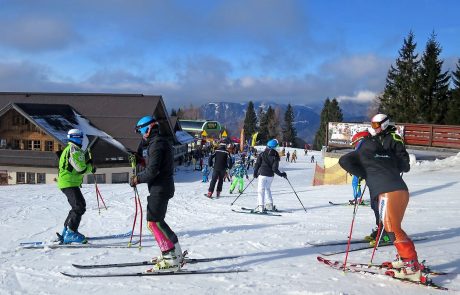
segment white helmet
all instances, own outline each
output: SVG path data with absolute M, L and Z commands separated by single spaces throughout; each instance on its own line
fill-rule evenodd
M 75 143 L 79 145 L 82 145 L 83 137 L 83 132 L 78 129 L 72 129 L 68 131 L 67 137 L 69 141 Z
M 372 129 L 378 133 L 380 133 L 376 130 L 380 128 L 380 132 L 385 130 L 389 125 L 389 118 L 387 115 L 383 114 L 376 114 L 378 115 L 373 116 L 371 120 L 371 125 Z

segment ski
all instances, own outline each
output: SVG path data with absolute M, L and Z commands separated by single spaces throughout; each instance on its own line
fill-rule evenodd
M 108 264 L 98 264 L 86 265 L 72 264 L 72 267 L 73 266 L 80 269 L 84 269 L 107 268 L 113 268 L 126 267 L 137 266 L 154 265 L 155 263 L 151 261 L 141 261 L 139 262 L 118 263 Z M 210 262 L 224 260 L 235 259 L 241 256 L 221 256 L 223 257 L 203 258 L 185 258 L 184 261 L 185 264 L 193 264 L 206 262 Z
M 233 209 L 232 210 L 232 211 L 238 213 L 249 214 L 265 216 L 283 216 L 280 214 L 278 214 L 265 211 L 265 212 L 246 211 L 241 211 Z
M 330 246 L 342 245 L 346 245 L 348 244 L 348 240 L 337 240 L 339 241 L 319 242 L 307 242 L 307 244 L 308 244 L 315 247 Z M 350 244 L 369 243 L 369 241 L 364 239 L 352 239 L 350 242 Z
M 115 239 L 130 237 L 132 232 L 130 231 L 125 233 L 119 234 L 107 235 L 103 236 L 87 237 L 88 242 L 89 241 L 96 240 Z M 20 246 L 27 245 L 41 245 L 46 244 L 51 242 L 41 241 L 31 241 L 29 242 L 22 242 L 21 241 Z M 59 242 L 59 240 L 57 240 L 53 242 Z M 59 237 L 61 235 L 57 233 Z
M 424 277 L 426 281 L 422 282 L 417 282 L 405 279 L 398 278 L 379 272 L 378 269 L 366 269 L 359 267 L 354 266 L 350 263 L 345 269 L 341 261 L 331 260 L 325 259 L 324 257 L 318 256 L 317 259 L 319 262 L 329 266 L 334 269 L 344 271 L 348 271 L 354 273 L 360 273 L 373 275 L 380 276 L 385 276 L 405 283 L 418 285 L 435 289 L 442 290 L 447 290 L 449 289 L 438 285 L 434 284 L 430 278 Z
M 135 245 L 139 243 L 139 241 L 136 241 L 129 246 L 126 242 L 109 243 L 93 244 L 89 243 L 83 244 L 63 244 L 53 243 L 33 244 L 20 245 L 19 247 L 22 249 L 64 249 L 68 248 L 72 249 L 89 248 L 136 248 L 132 246 Z
M 329 204 L 335 206 L 354 206 L 354 200 L 349 200 L 348 202 L 338 203 L 334 203 L 336 202 L 329 201 Z M 365 201 L 358 205 L 363 206 L 370 206 L 370 203 L 367 201 Z
M 272 213 L 272 212 L 279 213 L 292 213 L 292 211 L 284 210 L 280 210 L 275 208 L 275 210 L 267 210 L 267 212 Z M 249 208 L 241 207 L 241 210 L 248 211 L 254 211 L 254 209 Z
M 375 247 L 368 244 L 366 245 L 360 246 L 353 248 L 349 249 L 348 253 L 349 252 L 359 251 L 361 250 L 372 249 Z M 345 253 L 348 251 L 345 249 L 343 250 L 333 251 L 321 253 L 320 254 L 324 256 L 330 256 L 332 255 Z M 380 243 L 378 247 L 378 248 L 383 247 L 394 245 L 391 243 L 384 244 Z M 417 241 L 424 240 L 428 239 L 425 237 L 423 238 L 413 238 L 412 241 Z
M 186 270 L 172 271 L 150 272 L 137 272 L 115 273 L 89 274 L 75 274 L 63 272 L 60 273 L 64 275 L 73 278 L 80 278 L 113 277 L 130 277 L 137 276 L 135 277 L 148 276 L 158 276 L 179 275 L 183 275 L 206 274 L 224 274 L 235 273 L 246 272 L 249 270 L 230 269 L 228 270 Z

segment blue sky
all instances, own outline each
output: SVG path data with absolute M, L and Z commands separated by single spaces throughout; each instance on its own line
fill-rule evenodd
M 453 70 L 460 57 L 460 2 L 455 0 L 437 1 L 426 0 L 412 1 L 301 1 L 277 0 L 144 1 L 140 0 L 46 1 L 0 0 L 0 91 L 80 92 L 133 93 L 162 95 L 168 108 L 215 101 L 231 101 L 266 100 L 308 105 L 324 101 L 325 97 L 367 101 L 382 91 L 388 69 L 398 56 L 398 51 L 410 30 L 414 31 L 418 53 L 422 53 L 430 34 L 434 31 L 441 46 L 445 70 Z

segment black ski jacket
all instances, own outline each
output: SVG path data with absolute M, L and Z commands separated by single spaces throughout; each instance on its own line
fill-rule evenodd
M 401 172 L 407 172 L 410 170 L 409 157 L 401 137 L 395 133 L 396 129 L 394 126 L 389 126 L 386 130 L 374 136 L 365 137 L 358 149 L 345 155 L 340 158 L 339 163 L 343 169 L 352 174 L 365 179 L 366 183 L 369 188 L 371 198 L 375 198 L 384 193 L 399 190 L 408 190 L 407 186 L 402 178 Z
M 208 166 L 212 167 L 216 171 L 224 171 L 227 169 L 231 169 L 232 165 L 232 162 L 231 157 L 225 146 L 219 146 L 219 148 L 209 157 L 208 162 Z
M 140 145 L 141 153 L 145 159 L 146 165 L 145 169 L 137 175 L 138 181 L 140 183 L 147 183 L 149 190 L 151 196 L 157 196 L 167 198 L 171 198 L 174 194 L 175 189 L 173 176 L 174 170 L 174 166 L 173 149 L 171 144 L 167 138 L 157 133 L 152 138 L 147 141 L 143 140 Z
M 267 148 L 263 152 L 258 155 L 256 163 L 254 167 L 254 176 L 260 176 L 258 175 L 273 177 L 275 173 L 280 176 L 283 174 L 279 170 L 279 165 L 280 157 L 277 151 L 273 149 Z

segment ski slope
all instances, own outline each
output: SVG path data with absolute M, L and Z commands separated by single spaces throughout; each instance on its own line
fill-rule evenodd
M 209 185 L 201 183 L 201 173 L 188 167 L 179 167 L 176 176 L 176 195 L 170 202 L 166 220 L 179 237 L 183 250 L 188 249 L 190 258 L 204 258 L 231 255 L 241 255 L 236 259 L 186 265 L 187 270 L 203 269 L 212 270 L 245 269 L 245 273 L 179 276 L 74 279 L 60 275 L 62 271 L 74 273 L 135 272 L 145 270 L 145 266 L 116 269 L 81 270 L 72 267 L 72 263 L 86 264 L 143 261 L 159 254 L 159 249 L 144 224 L 143 248 L 52 249 L 30 250 L 17 248 L 20 242 L 45 240 L 52 240 L 56 231 L 60 232 L 69 207 L 65 197 L 54 185 L 17 185 L 0 187 L 0 252 L 0 294 L 223 294 L 460 294 L 460 220 L 458 213 L 460 206 L 460 154 L 443 160 L 417 163 L 404 177 L 411 191 L 411 199 L 402 225 L 409 235 L 429 238 L 415 243 L 419 257 L 434 269 L 452 273 L 445 276 L 432 277 L 435 282 L 452 290 L 440 291 L 399 282 L 387 277 L 341 272 L 318 263 L 316 259 L 320 252 L 344 249 L 345 246 L 313 247 L 306 243 L 347 239 L 353 208 L 349 206 L 331 206 L 327 202 L 344 202 L 351 198 L 351 185 L 311 186 L 315 164 L 310 163 L 311 152 L 305 157 L 299 149 L 297 163 L 287 163 L 282 158 L 280 170 L 286 171 L 291 182 L 308 212 L 304 211 L 286 180 L 276 176 L 272 186 L 275 205 L 293 213 L 282 213 L 281 217 L 234 213 L 231 208 L 256 207 L 257 180 L 252 183 L 234 205 L 229 204 L 238 196 L 228 194 L 229 182 L 224 183 L 223 197 L 212 201 L 203 196 Z M 79 231 L 89 236 L 123 233 L 131 229 L 134 216 L 134 194 L 129 184 L 100 184 L 99 188 L 109 208 L 98 213 L 94 185 L 83 185 L 82 190 L 88 203 Z M 369 207 L 359 207 L 352 237 L 361 238 L 369 233 L 374 225 L 374 215 Z M 349 262 L 369 262 L 371 249 L 349 253 Z M 374 263 L 394 258 L 394 247 L 383 247 L 377 251 Z M 146 185 L 138 185 L 145 206 L 147 191 Z M 344 253 L 329 258 L 343 260 Z M 319 152 L 313 152 L 317 161 L 322 161 Z

